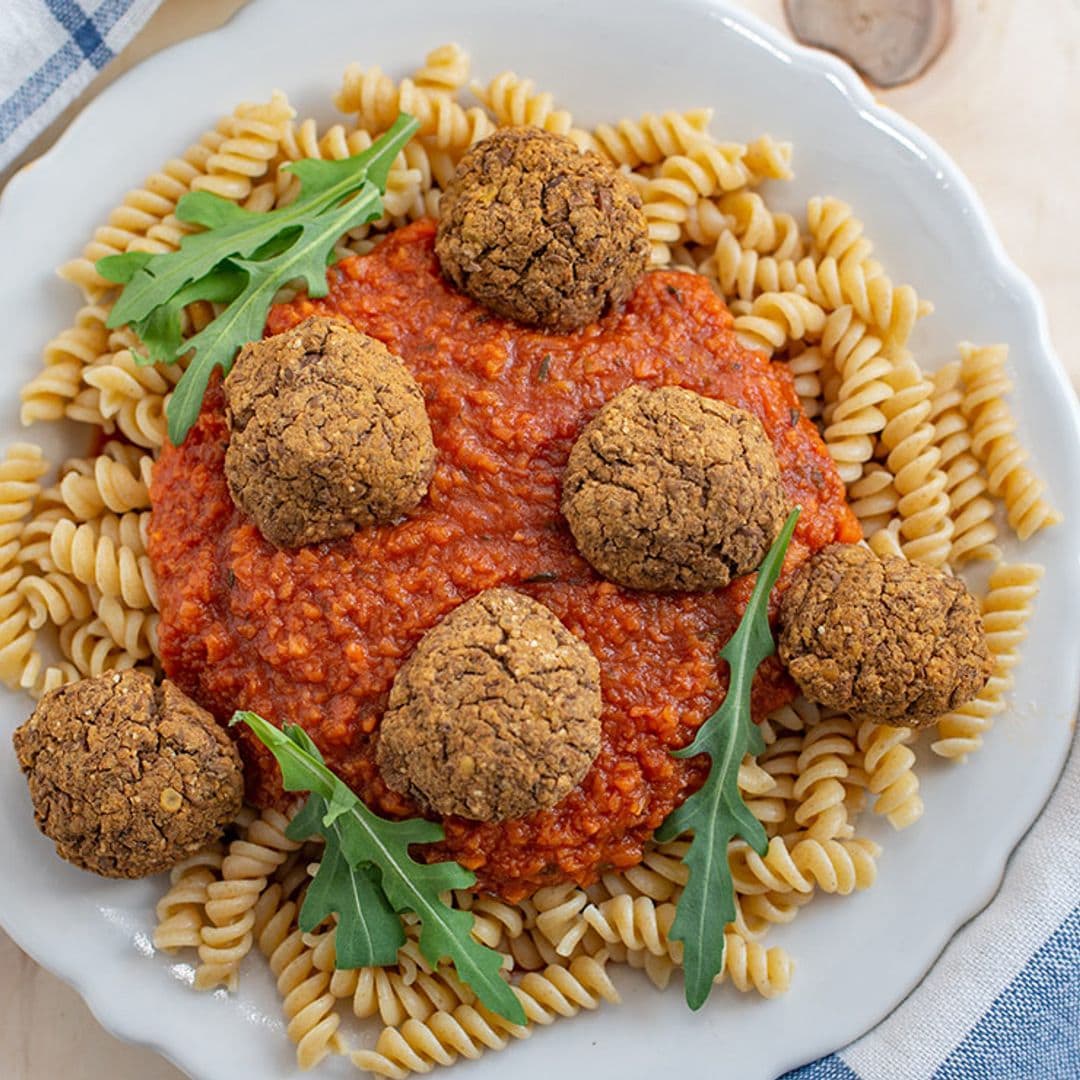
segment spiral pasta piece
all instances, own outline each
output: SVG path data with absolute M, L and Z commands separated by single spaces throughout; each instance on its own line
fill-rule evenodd
M 20 685 L 28 664 L 34 664 L 34 656 L 36 611 L 25 593 L 18 590 L 24 571 L 24 564 L 20 559 L 24 526 L 41 494 L 40 478 L 48 467 L 39 447 L 20 443 L 9 447 L 0 463 L 0 679 L 13 688 Z
M 474 84 L 473 91 L 482 103 L 489 109 L 499 125 L 532 126 L 558 135 L 568 135 L 573 125 L 572 116 L 568 111 L 556 108 L 553 96 L 546 92 L 538 92 L 533 81 L 521 78 L 512 71 L 505 71 L 494 78 L 486 85 Z
M 116 442 L 108 442 L 101 454 L 92 459 L 78 459 L 70 463 L 60 482 L 61 497 L 76 520 L 85 522 L 98 517 L 106 511 L 121 513 L 149 508 L 149 486 L 153 462 L 151 457 L 135 448 Z
M 136 660 L 142 660 L 158 656 L 158 629 L 160 617 L 156 611 L 134 610 L 128 609 L 118 597 L 96 596 L 93 609 L 115 643 Z
M 18 592 L 27 600 L 30 610 L 29 623 L 30 629 L 38 630 L 48 623 L 60 627 L 73 620 L 84 621 L 90 617 L 92 607 L 89 594 L 82 584 L 65 574 L 55 571 L 44 574 L 24 576 L 18 583 Z
M 891 472 L 879 463 L 870 461 L 864 464 L 861 477 L 847 487 L 849 504 L 860 523 L 864 536 L 869 537 L 886 528 L 894 518 L 897 509 L 899 498 Z
M 208 924 L 202 928 L 199 950 L 200 963 L 195 974 L 195 987 L 207 990 L 222 984 L 231 989 L 235 988 L 239 965 L 250 950 L 254 941 L 255 907 L 260 896 L 267 887 L 269 876 L 281 866 L 288 854 L 301 846 L 284 835 L 289 819 L 276 810 L 266 810 L 247 829 L 244 838 L 232 841 L 222 864 L 222 879 L 208 886 L 206 909 Z
M 696 206 L 699 200 L 743 187 L 751 177 L 745 162 L 746 147 L 741 144 L 715 142 L 702 140 L 685 153 L 666 158 L 660 166 L 656 177 L 646 180 L 640 188 L 652 246 L 651 261 L 654 266 L 666 265 L 670 260 L 670 245 L 679 243 L 692 207 Z
M 838 262 L 845 258 L 857 257 L 862 261 L 870 256 L 871 248 L 864 236 L 864 224 L 855 217 L 851 207 L 835 197 L 815 197 L 809 199 L 807 205 L 807 219 L 814 253 L 821 258 L 830 257 Z
M 727 216 L 722 214 L 719 220 L 720 231 L 715 241 L 711 267 L 725 299 L 752 302 L 763 293 L 796 292 L 799 283 L 795 273 L 795 264 L 788 260 L 780 260 L 770 255 L 761 255 L 757 251 L 743 247 L 738 238 L 727 226 Z M 693 227 L 693 217 L 688 224 L 688 232 L 704 236 L 702 242 L 708 242 L 710 236 L 699 227 Z M 698 205 L 713 206 L 708 202 L 704 201 Z
M 670 902 L 658 904 L 646 896 L 631 897 L 623 894 L 597 904 L 590 904 L 583 913 L 583 919 L 608 945 L 618 943 L 633 951 L 639 952 L 646 951 L 656 956 L 668 956 L 676 963 L 681 963 L 681 943 L 669 940 L 669 933 L 675 917 L 676 905 Z
M 342 113 L 355 114 L 356 126 L 376 135 L 386 130 L 392 125 L 398 114 L 398 89 L 393 79 L 376 66 L 366 68 L 359 64 L 349 64 L 344 73 L 341 86 L 334 98 L 335 107 Z
M 764 998 L 773 998 L 788 991 L 794 966 L 787 952 L 779 947 L 766 947 L 735 932 L 730 931 L 724 934 L 725 943 L 723 975 L 729 977 L 733 985 L 741 992 L 755 991 Z
M 123 544 L 118 544 L 101 530 L 94 521 L 79 524 L 65 517 L 56 522 L 50 538 L 50 556 L 56 568 L 84 585 L 92 586 L 105 597 L 119 597 L 132 611 L 157 607 L 156 583 L 149 557 Z
M 865 756 L 865 768 L 868 778 L 867 789 L 877 797 L 873 808 L 875 813 L 885 816 L 895 829 L 903 829 L 915 823 L 924 813 L 924 805 L 919 793 L 919 781 L 914 771 L 915 755 L 908 745 L 914 737 L 913 729 L 881 725 L 866 720 L 858 729 L 858 744 Z
M 846 805 L 847 791 L 843 782 L 849 774 L 848 760 L 855 754 L 855 725 L 848 717 L 835 716 L 820 721 L 807 729 L 802 742 L 802 748 L 796 762 L 798 773 L 791 792 L 798 802 L 794 812 L 794 821 L 813 840 L 826 840 L 851 837 L 854 828 L 849 824 Z
M 962 376 L 965 386 L 962 410 L 970 425 L 972 452 L 986 469 L 988 492 L 1004 500 L 1010 526 L 1021 540 L 1025 540 L 1041 529 L 1060 522 L 1062 516 L 1041 497 L 1046 485 L 1025 466 L 1028 455 L 1015 436 L 1016 423 L 1005 397 L 1013 389 L 1005 371 L 1007 346 L 978 347 L 964 342 L 960 347 Z
M 433 49 L 427 53 L 423 65 L 412 74 L 412 80 L 418 87 L 426 91 L 437 91 L 453 94 L 466 85 L 469 79 L 470 63 L 468 54 L 456 43 L 447 43 Z
M 293 965 L 278 977 L 278 990 L 282 997 L 282 1010 L 286 1020 L 286 1034 L 296 1046 L 297 1065 L 303 1070 L 311 1069 L 331 1053 L 342 1053 L 346 1049 L 339 1033 L 341 1017 L 336 1008 L 337 1000 L 329 990 L 330 972 L 314 970 L 305 977 L 301 977 L 297 966 Z
M 783 925 L 792 922 L 803 906 L 811 900 L 811 896 L 795 892 L 777 893 L 764 892 L 752 894 L 738 894 L 736 899 L 747 935 L 761 935 L 774 925 Z
M 843 305 L 826 318 L 819 347 L 837 373 L 838 384 L 834 401 L 826 407 L 824 440 L 841 477 L 847 483 L 853 483 L 861 478 L 864 466 L 873 456 L 876 435 L 885 427 L 886 417 L 881 408 L 894 392 L 886 379 L 893 367 L 882 353 L 882 345 L 849 305 Z
M 400 951 L 397 969 L 369 968 L 333 971 L 329 990 L 339 999 L 350 998 L 353 1014 L 362 1020 L 377 1015 L 386 1026 L 398 1026 L 409 1020 L 426 1021 L 434 1012 L 454 1010 L 458 1005 L 475 1003 L 475 996 L 458 978 L 450 967 L 443 965 L 433 971 L 425 962 L 414 942 L 415 958 L 407 954 L 408 945 Z
M 816 886 L 825 892 L 845 895 L 871 886 L 876 878 L 876 859 L 880 850 L 872 841 L 860 838 L 821 841 L 797 833 L 792 843 L 782 837 L 773 837 L 764 858 L 740 842 L 733 844 L 728 855 L 737 892 L 750 894 L 766 892 L 783 893 L 793 891 L 809 894 Z
M 698 109 L 685 112 L 646 113 L 636 121 L 626 118 L 613 125 L 599 124 L 592 132 L 591 148 L 608 158 L 616 166 L 635 169 L 643 165 L 655 165 L 670 157 L 685 153 L 700 140 L 708 137 L 707 132 L 712 116 L 712 109 Z
M 276 90 L 268 103 L 261 104 L 243 103 L 225 124 L 225 139 L 207 161 L 206 171 L 191 180 L 191 190 L 208 192 L 241 203 L 251 192 L 254 182 L 266 174 L 277 155 L 289 123 L 295 114 L 285 95 Z
M 748 144 L 744 158 L 744 162 L 748 172 L 748 183 L 754 185 L 770 179 L 789 180 L 794 176 L 791 166 L 793 151 L 792 143 L 786 142 L 778 142 L 771 135 L 763 134 Z
M 772 212 L 758 193 L 747 190 L 739 190 L 724 195 L 718 201 L 718 209 L 731 220 L 733 232 L 742 248 L 787 261 L 801 252 L 801 242 L 798 224 L 791 214 Z
M 886 462 L 899 497 L 897 503 L 903 552 L 908 559 L 939 567 L 948 563 L 955 527 L 950 512 L 947 477 L 940 467 L 941 451 L 935 443 L 935 428 L 931 421 L 933 384 L 922 373 L 910 355 L 905 355 L 894 364 L 885 378 L 893 393 L 880 406 L 887 422 L 881 433 L 881 445 L 887 453 Z
M 945 491 L 949 498 L 950 514 L 954 527 L 949 556 L 950 565 L 957 566 L 971 559 L 1000 559 L 1000 551 L 996 544 L 997 527 L 993 519 L 994 507 L 987 495 L 987 480 L 981 465 L 971 450 L 972 441 L 969 424 L 962 411 L 963 392 L 960 381 L 960 363 L 955 361 L 945 365 L 931 376 L 933 387 L 930 418 L 934 425 L 934 441 L 940 452 L 940 467 L 945 476 Z
M 456 151 L 457 158 L 467 147 L 491 134 L 496 128 L 483 108 L 475 107 L 466 109 L 448 95 L 423 90 L 408 79 L 404 79 L 399 89 L 399 108 L 416 118 L 419 123 L 418 135 L 424 138 L 427 144 L 435 150 Z
M 76 666 L 67 660 L 49 664 L 38 651 L 34 650 L 25 659 L 19 676 L 18 687 L 29 694 L 35 701 L 40 699 L 46 694 L 63 686 L 79 680 L 80 674 Z
M 82 383 L 99 391 L 98 407 L 102 416 L 106 418 L 114 417 L 127 404 L 155 396 L 161 402 L 170 393 L 183 374 L 181 365 L 140 364 L 131 348 L 114 335 L 120 348 L 99 357 L 82 371 Z
M 157 921 L 153 936 L 154 948 L 172 954 L 183 948 L 197 948 L 201 940 L 201 931 L 205 921 L 205 907 L 208 885 L 217 880 L 223 857 L 220 844 L 214 844 L 177 864 L 170 872 L 170 888 L 157 903 L 155 910 Z
M 981 602 L 987 645 L 994 662 L 991 676 L 987 684 L 973 700 L 937 720 L 937 738 L 930 747 L 939 756 L 960 760 L 981 747 L 983 735 L 990 729 L 996 716 L 1004 710 L 1006 697 L 1013 685 L 1012 670 L 1018 661 L 1020 645 L 1027 633 L 1026 626 L 1044 569 L 1034 564 L 1003 564 L 992 571 L 987 594 Z
M 42 490 L 40 480 L 49 467 L 39 446 L 26 443 L 15 443 L 8 447 L 0 464 L 0 535 L 6 536 L 12 529 L 20 530 L 24 521 L 29 517 Z
M 749 313 L 734 318 L 734 329 L 739 340 L 745 347 L 758 350 L 770 356 L 790 342 L 811 339 L 821 334 L 826 325 L 826 316 L 820 307 L 798 292 L 762 293 L 753 303 Z
M 571 956 L 588 929 L 588 922 L 580 917 L 588 902 L 588 898 L 584 891 L 569 883 L 540 889 L 532 898 L 537 910 L 536 927 L 553 946 L 559 956 Z
M 96 677 L 107 671 L 122 671 L 136 667 L 137 660 L 118 646 L 100 619 L 96 618 L 86 623 L 70 622 L 61 627 L 58 637 L 61 654 L 75 667 L 81 677 Z
M 528 1026 L 514 1025 L 480 1005 L 460 1005 L 451 1012 L 438 1011 L 425 1021 L 410 1019 L 398 1027 L 387 1027 L 381 1032 L 374 1049 L 355 1051 L 350 1055 L 353 1064 L 378 1076 L 403 1078 L 411 1072 L 428 1072 L 436 1065 L 450 1065 L 460 1057 L 477 1058 L 487 1049 L 503 1049 L 508 1038 L 527 1038 L 532 1024 L 549 1025 L 557 1018 L 576 1015 L 581 1009 L 596 1009 L 603 1000 L 618 1002 L 619 998 L 601 959 L 580 956 L 567 966 L 550 966 L 542 972 L 528 972 L 514 990 L 526 1014 Z
M 108 334 L 105 324 L 108 317 L 108 308 L 93 303 L 80 309 L 72 326 L 53 338 L 43 349 L 43 370 L 21 389 L 20 421 L 25 426 L 40 421 L 51 421 L 63 418 L 68 405 L 78 394 L 82 387 L 81 377 L 85 368 L 96 361 L 107 350 Z

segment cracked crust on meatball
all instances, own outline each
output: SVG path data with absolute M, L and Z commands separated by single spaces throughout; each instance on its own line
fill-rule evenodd
M 504 128 L 473 146 L 464 156 L 441 198 L 436 248 L 444 275 L 459 289 L 504 317 L 553 330 L 566 331 L 585 326 L 628 297 L 649 263 L 648 230 L 640 199 L 630 182 L 610 164 L 592 152 L 581 153 L 570 139 L 534 128 Z
M 146 672 L 112 672 L 64 686 L 44 696 L 31 717 L 14 732 L 13 741 L 19 764 L 27 777 L 38 828 L 55 843 L 58 855 L 79 867 L 109 878 L 138 878 L 164 871 L 216 839 L 241 808 L 243 785 L 240 759 L 230 737 L 213 718 L 167 680 L 158 687 Z
M 244 346 L 224 384 L 230 437 L 224 466 L 231 496 L 273 545 L 289 548 L 347 536 L 359 527 L 392 521 L 416 506 L 424 496 L 434 469 L 435 451 L 422 391 L 402 362 L 380 342 L 335 319 L 312 317 L 287 332 Z
M 651 591 L 708 590 L 726 586 L 732 579 L 757 568 L 781 528 L 788 509 L 778 463 L 759 420 L 747 412 L 678 387 L 654 389 L 633 385 L 608 402 L 585 428 L 571 450 L 563 484 L 562 509 L 583 557 L 603 576 L 627 587 Z
M 586 644 L 576 637 L 543 605 L 514 589 L 489 589 L 458 607 L 425 635 L 392 684 L 388 709 L 381 722 L 377 758 L 383 778 L 392 789 L 406 793 L 440 813 L 490 822 L 519 817 L 559 802 L 582 780 L 599 751 L 601 701 L 598 662 Z
M 978 604 L 960 579 L 898 557 L 879 558 L 863 545 L 832 545 L 821 550 L 799 569 L 780 604 L 779 656 L 807 698 L 865 720 L 920 728 L 974 698 L 988 681 L 992 666 Z

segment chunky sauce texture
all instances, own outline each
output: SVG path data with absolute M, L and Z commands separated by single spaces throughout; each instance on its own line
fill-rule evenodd
M 220 386 L 211 387 L 198 422 L 181 448 L 167 447 L 154 474 L 150 551 L 160 588 L 162 656 L 168 676 L 224 721 L 239 707 L 305 726 L 335 771 L 380 814 L 413 816 L 418 806 L 384 786 L 375 767 L 374 744 L 392 680 L 425 631 L 460 603 L 486 588 L 508 584 L 536 597 L 591 646 L 601 665 L 604 704 L 602 750 L 584 781 L 559 806 L 502 824 L 445 819 L 446 838 L 432 856 L 451 856 L 477 872 L 479 885 L 514 900 L 563 879 L 588 882 L 604 869 L 634 865 L 653 829 L 703 780 L 703 761 L 672 758 L 722 700 L 726 681 L 716 655 L 735 628 L 752 586 L 751 576 L 713 594 L 650 595 L 623 590 L 598 578 L 577 552 L 559 509 L 560 478 L 575 436 L 605 401 L 633 382 L 681 385 L 758 415 L 775 446 L 790 502 L 803 508 L 780 583 L 812 552 L 833 541 L 856 541 L 860 530 L 844 499 L 844 489 L 812 424 L 802 415 L 787 370 L 738 345 L 727 310 L 704 279 L 673 271 L 647 274 L 623 309 L 577 333 L 554 336 L 503 321 L 450 288 L 441 277 L 433 251 L 434 223 L 420 222 L 394 233 L 372 255 L 346 260 L 332 270 L 330 295 L 274 307 L 266 331 L 277 334 L 314 313 L 341 315 L 401 356 L 424 390 L 439 458 L 428 496 L 412 514 L 395 524 L 362 530 L 347 540 L 283 552 L 272 547 L 231 503 L 222 469 L 227 437 Z M 249 798 L 260 806 L 282 801 L 280 775 L 271 754 L 244 727 L 239 731 Z M 756 676 L 753 700 L 757 719 L 792 697 L 792 684 L 772 657 Z

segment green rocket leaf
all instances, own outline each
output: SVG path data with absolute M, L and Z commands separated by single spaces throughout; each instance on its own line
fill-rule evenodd
M 526 1023 L 525 1013 L 510 985 L 501 977 L 502 955 L 472 939 L 473 914 L 452 908 L 441 897 L 448 890 L 470 888 L 476 876 L 455 862 L 419 863 L 410 856 L 409 846 L 442 840 L 443 827 L 422 819 L 391 821 L 378 817 L 324 764 L 314 743 L 302 728 L 291 724 L 279 729 L 252 712 L 236 712 L 231 723 L 244 722 L 271 751 L 280 765 L 286 790 L 310 792 L 308 804 L 293 823 L 292 836 L 317 832 L 326 839 L 330 858 L 322 863 L 309 891 L 316 887 L 316 903 L 307 917 L 334 912 L 347 921 L 350 948 L 355 945 L 356 955 L 380 957 L 379 963 L 391 963 L 402 941 L 400 919 L 393 937 L 386 911 L 415 913 L 420 919 L 419 949 L 432 965 L 449 957 L 462 981 L 471 987 L 486 1006 L 517 1025 Z
M 287 166 L 301 181 L 301 194 L 290 206 L 262 213 L 248 211 L 225 199 L 206 192 L 189 192 L 177 202 L 176 217 L 204 228 L 183 238 L 177 251 L 157 254 L 134 252 L 99 259 L 97 269 L 106 278 L 124 286 L 107 320 L 109 327 L 132 325 L 145 341 L 148 361 L 171 363 L 191 353 L 189 364 L 168 404 L 169 435 L 174 444 L 182 441 L 197 417 L 209 379 L 216 367 L 228 372 L 241 345 L 261 337 L 269 308 L 278 289 L 292 281 L 303 281 L 311 296 L 323 296 L 327 290 L 326 271 L 338 239 L 350 229 L 379 218 L 391 164 L 419 126 L 413 118 L 401 113 L 392 127 L 367 150 L 341 161 L 304 160 Z M 179 330 L 182 307 L 198 299 L 226 304 L 226 309 L 194 337 L 184 340 Z
M 738 787 L 738 770 L 745 754 L 759 754 L 765 745 L 750 713 L 751 686 L 757 667 L 776 649 L 768 620 L 768 598 L 779 574 L 800 510 L 793 510 L 758 571 L 756 584 L 738 627 L 719 654 L 729 665 L 729 686 L 722 705 L 699 728 L 693 741 L 674 755 L 683 758 L 705 753 L 711 759 L 710 770 L 704 785 L 666 818 L 655 836 L 662 843 L 690 831 L 692 838 L 684 860 L 690 870 L 688 882 L 678 900 L 676 916 L 668 936 L 684 943 L 685 995 L 690 1008 L 699 1009 L 708 997 L 715 977 L 724 968 L 725 926 L 736 917 L 734 891 L 728 859 L 728 843 L 737 836 L 746 840 L 762 856 L 768 847 L 764 828 L 745 805 Z

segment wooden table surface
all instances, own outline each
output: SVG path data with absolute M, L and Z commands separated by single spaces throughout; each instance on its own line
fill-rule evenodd
M 1080 388 L 1080 351 L 1074 349 L 1069 328 L 1080 291 L 1080 261 L 1075 244 L 1080 234 L 1080 146 L 1075 135 L 1080 129 L 1080 7 L 1075 0 L 957 0 L 957 25 L 953 38 L 933 68 L 914 84 L 880 94 L 882 100 L 935 137 L 974 182 L 1011 256 L 1039 287 L 1047 305 L 1052 336 L 1076 386 Z M 0 1077 L 9 1080 L 178 1080 L 182 1074 L 150 1051 L 120 1043 L 100 1028 L 75 992 L 36 965 L 0 931 Z M 221 24 L 247 0 L 164 0 L 156 15 L 76 107 L 127 68 L 165 46 Z M 743 5 L 775 25 L 784 26 L 780 0 L 748 0 Z M 68 114 L 38 140 L 23 159 L 46 150 L 70 118 Z M 436 44 L 417 39 L 418 52 Z

